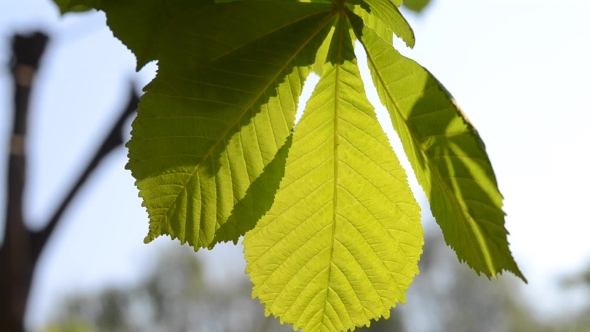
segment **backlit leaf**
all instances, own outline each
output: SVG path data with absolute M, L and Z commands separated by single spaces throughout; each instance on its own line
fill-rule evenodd
M 404 0 L 403 3 L 404 6 L 409 9 L 416 12 L 420 12 L 426 8 L 431 2 L 431 0 Z
M 389 0 L 361 0 L 360 7 L 370 14 L 369 20 L 376 18 L 381 21 L 386 28 L 394 33 L 405 42 L 408 47 L 414 47 L 415 43 L 415 39 L 413 31 L 406 20 L 401 14 L 396 6 Z M 384 40 L 392 41 L 392 36 L 390 36 Z M 365 25 L 369 25 L 366 22 Z
M 303 116 L 296 127 L 286 166 L 285 174 L 271 209 L 245 237 L 244 242 L 247 270 L 254 285 L 254 293 L 266 307 L 267 312 L 306 331 L 340 331 L 369 324 L 370 320 L 389 316 L 390 308 L 405 300 L 405 292 L 418 271 L 417 263 L 422 250 L 423 234 L 420 222 L 420 210 L 409 188 L 405 172 L 396 157 L 377 119 L 373 108 L 366 98 L 346 20 L 343 15 L 337 22 L 321 79 L 307 105 Z
M 102 0 L 101 8 L 107 15 L 107 22 L 116 37 L 120 39 L 137 57 L 137 70 L 141 69 L 148 62 L 159 59 L 161 33 L 173 22 L 177 25 L 182 25 L 175 21 L 186 12 L 204 5 L 213 4 L 215 0 L 123 0 Z M 198 16 L 190 13 L 186 16 L 192 16 L 195 24 L 199 24 L 203 16 Z M 187 39 L 190 35 L 174 36 L 175 40 L 179 38 Z M 194 31 L 195 27 L 185 32 Z
M 459 259 L 464 261 L 476 271 L 490 277 L 506 270 L 525 280 L 509 251 L 502 207 L 502 196 L 499 191 L 494 173 L 483 144 L 477 132 L 457 108 L 449 94 L 431 74 L 417 63 L 404 57 L 369 28 L 363 27 L 360 18 L 351 16 L 355 32 L 366 52 L 370 70 L 381 101 L 387 108 L 420 184 L 427 194 L 432 212 L 443 232 L 446 241 L 456 252 Z
M 380 98 L 388 111 L 447 243 L 476 271 L 493 277 L 507 269 L 526 281 L 509 252 L 501 196 L 490 161 L 478 133 L 454 103 L 448 91 L 423 67 L 399 54 L 393 47 L 394 33 L 412 48 L 415 42 L 413 31 L 398 9 L 402 0 L 54 0 L 62 13 L 93 8 L 104 11 L 113 34 L 136 55 L 138 70 L 151 61 L 158 61 L 158 75 L 145 89 L 132 130 L 127 168 L 131 170 L 150 219 L 146 243 L 163 234 L 198 248 L 213 248 L 218 242 L 234 241 L 245 234 L 244 250 L 255 296 L 266 306 L 266 312 L 306 331 L 346 331 L 383 317 L 387 318 L 392 307 L 405 301 L 405 293 L 417 272 L 423 242 L 420 211 L 407 182 L 406 175 L 390 145 L 365 94 L 353 46 L 358 39 L 367 53 L 369 67 Z M 302 118 L 294 129 L 295 115 L 304 82 L 312 70 L 321 76 Z M 420 11 L 428 0 L 406 0 L 405 6 Z
M 359 5 L 355 5 L 351 10 L 360 17 L 361 17 L 365 25 L 366 25 L 376 32 L 379 36 L 381 38 L 391 44 L 393 44 L 393 31 L 384 24 L 379 18 L 374 15 L 370 13 L 366 9 Z
M 328 32 L 333 18 L 329 5 L 286 3 L 237 2 L 221 5 L 209 6 L 186 12 L 183 17 L 175 20 L 175 24 L 185 24 L 184 28 L 176 25 L 169 31 L 193 36 L 185 48 L 172 50 L 161 56 L 158 75 L 147 87 L 134 122 L 129 148 L 129 162 L 127 166 L 131 170 L 150 217 L 150 228 L 146 243 L 165 233 L 196 248 L 213 246 L 215 233 L 229 218 L 236 204 L 246 197 L 248 188 L 262 173 L 291 133 L 301 89 L 315 59 L 315 53 Z M 245 206 L 238 217 L 251 224 L 260 216 L 259 208 Z M 276 26 L 277 20 L 269 19 L 262 5 L 270 6 L 275 16 L 292 17 L 289 24 Z M 225 228 L 222 240 L 237 240 L 243 228 Z M 194 22 L 206 22 L 211 21 L 210 29 L 205 32 Z M 247 18 L 238 15 L 248 10 L 252 13 Z M 212 24 L 222 16 L 226 19 L 220 24 Z M 197 47 L 205 44 L 202 40 L 210 40 L 203 49 Z
M 279 187 L 280 182 L 284 175 L 286 161 L 288 153 L 292 143 L 292 135 L 290 135 L 285 143 L 279 150 L 272 161 L 266 165 L 263 172 L 250 186 L 242 199 L 235 205 L 231 214 L 227 221 L 215 232 L 215 238 L 210 247 L 219 242 L 224 242 L 233 241 L 237 243 L 237 235 L 242 235 L 253 228 L 258 220 L 269 210 L 274 201 L 275 194 Z

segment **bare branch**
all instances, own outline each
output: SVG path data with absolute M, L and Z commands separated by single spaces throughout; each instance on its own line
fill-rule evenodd
M 73 199 L 92 173 L 106 156 L 112 151 L 118 147 L 123 145 L 124 141 L 123 136 L 123 127 L 125 122 L 136 109 L 139 102 L 139 97 L 132 86 L 131 86 L 128 103 L 126 107 L 121 113 L 118 119 L 113 126 L 94 156 L 84 170 L 62 201 L 45 228 L 32 234 L 32 239 L 31 243 L 34 262 L 38 259 L 46 243 L 59 223 L 63 214 L 69 206 Z

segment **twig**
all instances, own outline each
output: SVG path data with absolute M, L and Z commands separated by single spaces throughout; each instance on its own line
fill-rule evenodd
M 128 104 L 119 117 L 104 140 L 102 144 L 75 183 L 64 198 L 59 206 L 47 224 L 45 228 L 38 232 L 32 233 L 31 241 L 33 258 L 33 262 L 37 261 L 45 245 L 60 221 L 62 216 L 79 190 L 106 155 L 124 143 L 123 134 L 123 127 L 126 121 L 135 111 L 139 102 L 139 97 L 132 86 L 129 96 Z

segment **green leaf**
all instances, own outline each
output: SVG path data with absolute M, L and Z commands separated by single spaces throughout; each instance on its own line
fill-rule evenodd
M 431 3 L 431 0 L 404 0 L 403 3 L 404 6 L 409 9 L 416 12 L 420 12 L 425 8 Z
M 147 87 L 134 122 L 129 148 L 129 161 L 127 168 L 131 170 L 150 217 L 150 229 L 146 243 L 165 233 L 195 247 L 212 247 L 215 233 L 229 218 L 235 205 L 244 198 L 250 185 L 258 178 L 291 133 L 301 88 L 315 60 L 316 52 L 329 30 L 334 15 L 329 5 L 290 3 L 268 3 L 236 2 L 191 12 L 192 23 L 225 16 L 223 24 L 213 25 L 206 31 L 199 28 L 199 24 L 186 25 L 184 33 L 192 36 L 191 42 L 198 46 L 205 39 L 215 37 L 215 42 L 208 41 L 209 48 L 176 50 L 176 62 L 161 59 L 158 75 Z M 259 216 L 259 211 L 253 208 L 237 216 L 252 224 Z M 236 240 L 241 234 L 226 229 L 222 240 Z M 276 27 L 277 22 L 290 16 L 299 18 L 290 20 L 290 24 Z M 269 19 L 269 12 L 284 18 L 281 20 Z M 237 39 L 243 35 L 248 36 L 249 44 Z M 251 15 L 244 17 L 239 14 L 248 10 Z M 206 61 L 198 60 L 207 54 Z M 174 22 L 191 22 L 179 19 Z M 259 11 L 251 10 L 258 5 Z
M 389 43 L 393 45 L 393 31 L 384 24 L 379 18 L 372 14 L 367 11 L 366 9 L 359 5 L 355 5 L 350 8 L 355 14 L 361 17 L 365 25 L 366 25 L 376 32 L 379 36 L 381 38 Z
M 293 144 L 289 152 L 285 173 L 273 205 L 270 210 L 245 237 L 244 244 L 248 272 L 254 285 L 253 295 L 257 296 L 266 307 L 266 311 L 306 331 L 339 331 L 369 324 L 370 320 L 389 316 L 390 308 L 405 300 L 405 292 L 418 271 L 417 262 L 422 251 L 423 235 L 420 220 L 420 210 L 409 188 L 405 172 L 396 157 L 377 119 L 373 108 L 366 98 L 345 16 L 337 21 L 323 74 L 294 133 Z
M 381 21 L 386 28 L 394 33 L 405 42 L 408 47 L 414 47 L 415 43 L 415 39 L 413 31 L 394 3 L 389 0 L 361 0 L 359 6 L 375 18 Z M 391 33 L 385 40 L 391 42 L 392 38 Z M 369 23 L 375 19 L 364 16 L 367 18 Z M 374 23 L 368 26 L 375 25 Z M 380 34 L 379 34 L 382 38 L 384 37 Z
M 158 45 L 159 69 L 173 70 L 181 74 L 188 68 L 194 68 L 210 62 L 280 30 L 290 27 L 311 16 L 330 11 L 332 5 L 290 2 L 284 3 L 262 1 L 246 1 L 184 9 L 182 15 L 174 17 L 173 24 L 168 25 L 161 33 Z
M 454 104 L 451 97 L 437 80 L 425 69 L 415 62 L 404 57 L 369 28 L 363 26 L 359 17 L 351 17 L 355 32 L 366 52 L 370 70 L 381 101 L 388 110 L 419 182 L 425 191 L 430 202 L 432 213 L 441 227 L 446 241 L 456 252 L 459 259 L 466 262 L 478 273 L 482 272 L 489 277 L 495 276 L 503 270 L 509 271 L 526 281 L 509 251 L 502 207 L 502 196 L 499 191 L 494 173 L 483 144 L 477 132 Z
M 138 71 L 149 62 L 158 59 L 161 33 L 177 18 L 182 16 L 191 9 L 214 4 L 216 0 L 127 0 L 123 1 L 119 0 L 54 0 L 58 5 L 62 14 L 67 12 L 88 10 L 92 8 L 104 11 L 107 16 L 107 22 L 114 35 L 122 41 L 135 55 L 137 59 L 137 67 Z M 187 36 L 183 35 L 181 39 L 188 40 Z
M 135 55 L 137 59 L 137 67 L 138 71 L 150 61 L 157 60 L 161 49 L 161 33 L 172 23 L 177 26 L 186 27 L 186 17 L 191 17 L 198 20 L 191 23 L 202 26 L 201 21 L 204 16 L 195 15 L 194 9 L 206 5 L 214 4 L 214 0 L 127 0 L 123 1 L 117 0 L 102 0 L 101 9 L 107 14 L 107 22 L 116 37 L 120 39 Z M 174 35 L 174 40 L 180 39 L 186 42 L 190 41 L 190 35 Z M 175 21 L 180 18 L 183 22 Z
M 333 28 L 332 28 L 324 41 L 318 50 L 315 63 L 314 62 L 313 69 L 314 73 L 315 73 L 320 76 L 322 75 L 324 65 L 329 49 L 332 38 L 333 32 Z
M 100 0 L 54 0 L 60 10 L 60 13 L 63 14 L 70 12 L 82 12 L 90 10 L 94 8 L 99 8 L 100 4 Z
M 250 14 L 251 11 L 260 8 L 268 14 L 264 19 L 268 21 L 266 25 L 274 23 L 289 25 L 294 13 L 287 13 L 285 9 L 275 2 L 261 1 L 255 1 L 251 6 L 244 2 L 244 12 L 240 13 L 230 12 L 234 17 L 226 17 L 218 6 L 233 5 L 232 3 L 224 4 L 214 0 L 70 0 L 81 2 L 93 3 L 95 8 L 103 10 L 107 16 L 107 22 L 114 34 L 118 38 L 136 55 L 138 71 L 149 62 L 155 60 L 160 60 L 163 52 L 176 51 L 174 54 L 185 52 L 184 48 L 189 47 L 192 51 L 199 46 L 209 47 L 218 41 L 214 35 L 202 45 L 194 45 L 192 35 L 187 35 L 185 30 L 187 26 L 195 25 L 191 30 L 201 29 L 205 31 L 214 31 L 221 26 L 240 18 L 257 17 L 257 14 Z M 284 0 L 276 2 L 290 3 L 292 5 L 302 5 L 294 0 Z M 195 11 L 211 13 L 215 18 L 203 14 L 195 16 Z M 244 42 L 251 41 L 257 35 L 249 35 Z M 181 32 L 178 34 L 165 33 L 170 29 Z M 236 37 L 245 35 L 244 33 L 236 32 Z M 253 29 L 246 29 L 248 33 L 253 33 Z M 319 5 L 329 6 L 330 2 Z M 298 9 L 294 12 L 299 13 L 302 9 Z M 240 40 L 234 37 L 233 42 Z M 210 7 L 219 8 L 214 10 Z
M 257 222 L 271 207 L 274 201 L 274 198 L 284 174 L 287 157 L 290 148 L 292 144 L 292 134 L 287 137 L 286 143 L 279 150 L 272 161 L 266 165 L 263 172 L 250 186 L 241 200 L 235 205 L 231 214 L 227 220 L 216 232 L 212 244 L 231 241 L 237 243 L 238 235 L 243 235 L 248 231 L 254 228 Z

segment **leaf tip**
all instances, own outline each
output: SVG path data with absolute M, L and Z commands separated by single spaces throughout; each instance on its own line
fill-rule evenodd
M 506 270 L 509 272 L 516 276 L 516 277 L 520 279 L 526 284 L 528 284 L 528 280 L 527 279 L 524 275 L 517 266 L 514 270 Z
M 144 241 L 143 239 L 144 244 L 148 244 L 154 240 L 156 238 L 150 234 L 148 234 L 144 239 Z
M 159 227 L 156 227 L 156 225 L 154 225 L 153 221 L 150 221 L 149 229 L 148 233 L 144 239 L 144 244 L 148 244 L 163 234 L 160 231 Z
M 155 60 L 153 59 L 142 59 L 144 58 L 139 55 L 136 55 L 136 69 L 135 67 L 136 72 L 138 72 L 142 69 L 149 63 Z
M 504 274 L 504 272 L 508 272 L 520 279 L 526 284 L 528 284 L 528 280 L 526 278 L 522 273 L 517 266 L 512 269 L 508 269 L 508 268 L 500 270 L 500 271 L 492 275 L 488 275 L 487 273 L 483 273 L 491 280 L 491 276 L 495 279 L 499 279 L 500 276 Z M 478 274 L 479 276 L 479 271 Z

